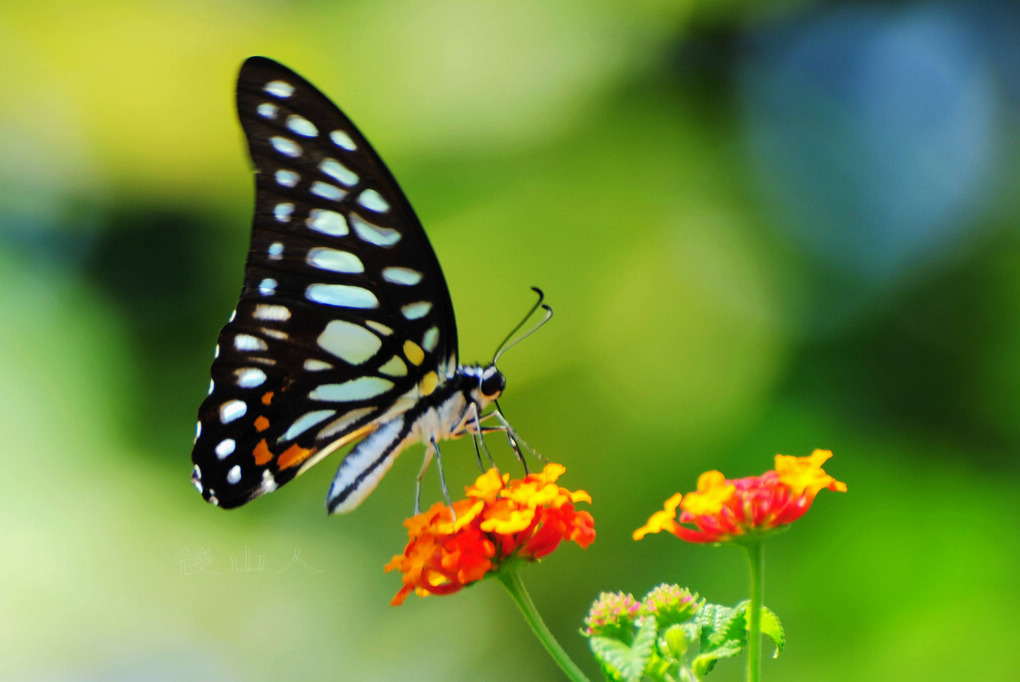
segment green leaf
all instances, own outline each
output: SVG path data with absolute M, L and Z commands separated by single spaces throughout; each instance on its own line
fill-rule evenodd
M 647 666 L 642 680 L 658 682 L 672 682 L 674 678 L 670 675 L 670 671 L 675 665 L 658 656 L 653 654 L 648 666 Z
M 775 613 L 768 608 L 763 606 L 762 609 L 761 628 L 761 632 L 772 640 L 776 648 L 772 658 L 777 658 L 780 653 L 785 649 L 785 633 L 780 621 Z M 743 616 L 743 621 L 742 625 L 745 630 L 744 637 L 746 641 L 746 630 L 749 629 L 749 601 L 743 601 L 736 608 Z
M 644 675 L 652 656 L 656 639 L 656 631 L 654 618 L 641 618 L 635 624 L 639 627 L 631 647 L 618 640 L 600 636 L 594 636 L 589 639 L 590 647 L 606 673 L 612 679 L 627 682 L 638 682 Z
M 736 657 L 743 651 L 745 642 L 738 640 L 732 640 L 722 643 L 711 651 L 699 654 L 694 660 L 692 664 L 692 668 L 696 675 L 700 678 L 709 673 L 719 659 Z
M 690 637 L 690 630 L 685 628 L 681 625 L 672 625 L 661 635 L 659 646 L 660 653 L 667 659 L 673 661 L 682 661 L 690 646 L 690 643 L 697 639 Z
M 606 677 L 611 680 L 623 680 L 621 668 L 625 667 L 625 662 L 629 654 L 629 648 L 617 640 L 602 636 L 589 636 L 589 646 L 601 666 Z
M 775 613 L 766 607 L 762 607 L 762 612 L 761 627 L 762 633 L 770 638 L 776 647 L 773 658 L 777 658 L 780 653 L 785 649 L 785 633 L 780 621 Z
M 696 619 L 701 628 L 700 649 L 702 653 L 710 652 L 719 647 L 728 646 L 733 642 L 746 643 L 746 623 L 743 616 L 743 611 L 747 602 L 743 602 L 735 608 L 712 604 L 706 604 L 698 613 Z
M 746 601 L 734 608 L 713 604 L 705 604 L 699 611 L 695 619 L 701 629 L 700 638 L 700 652 L 692 664 L 692 669 L 700 677 L 710 671 L 719 659 L 732 657 L 741 653 L 746 645 L 746 624 L 743 613 Z

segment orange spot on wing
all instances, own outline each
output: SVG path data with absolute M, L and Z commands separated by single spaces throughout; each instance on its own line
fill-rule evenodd
M 256 446 L 253 451 L 254 459 L 257 466 L 263 466 L 273 459 L 273 454 L 269 449 L 266 439 L 263 438 Z
M 302 448 L 296 444 L 293 444 L 280 455 L 278 462 L 280 470 L 298 465 L 309 457 L 313 451 L 308 449 Z
M 261 400 L 263 404 L 268 406 L 271 402 L 274 395 L 274 392 L 271 391 L 266 393 L 262 396 Z
M 308 458 L 303 458 L 301 469 L 297 472 L 299 474 L 333 452 L 359 439 L 372 432 L 378 427 L 378 423 L 368 423 L 360 428 L 330 443 L 321 449 L 315 449 Z
M 342 447 L 347 444 L 361 438 L 367 434 L 373 432 L 379 425 L 375 423 L 369 423 L 354 431 L 340 439 L 337 445 L 338 447 Z
M 264 416 L 260 416 L 254 420 L 254 425 L 255 429 L 260 432 L 264 431 L 269 428 L 270 424 L 269 420 Z

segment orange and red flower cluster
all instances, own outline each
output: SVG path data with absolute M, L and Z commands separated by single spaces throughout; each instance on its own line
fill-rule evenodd
M 509 474 L 500 475 L 496 469 L 490 469 L 466 489 L 467 499 L 453 502 L 453 511 L 443 503 L 437 503 L 429 510 L 405 521 L 410 540 L 403 554 L 395 556 L 386 566 L 386 571 L 397 570 L 402 572 L 403 587 L 390 603 L 400 605 L 413 590 L 421 596 L 449 594 L 500 569 L 507 562 L 514 559 L 535 561 L 551 553 L 564 540 L 573 540 L 585 549 L 595 538 L 593 517 L 587 512 L 575 510 L 575 502 L 592 502 L 585 491 L 572 492 L 555 484 L 565 470 L 563 466 L 550 463 L 540 473 L 527 475 L 523 480 L 509 481 Z
M 753 538 L 797 520 L 809 509 L 817 493 L 824 488 L 845 493 L 847 486 L 825 473 L 821 465 L 833 455 L 830 451 L 816 450 L 808 457 L 776 456 L 776 467 L 762 475 L 731 480 L 718 471 L 709 471 L 699 477 L 697 491 L 682 495 L 678 493 L 668 499 L 663 510 L 652 515 L 647 524 L 634 532 L 634 539 L 639 540 L 649 533 L 667 531 L 686 541 L 696 543 L 714 543 Z

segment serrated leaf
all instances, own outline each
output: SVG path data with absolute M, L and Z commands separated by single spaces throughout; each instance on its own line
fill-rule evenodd
M 644 618 L 637 621 L 638 628 L 633 645 L 629 646 L 619 640 L 598 636 L 591 637 L 589 641 L 590 647 L 608 675 L 613 679 L 628 682 L 639 682 L 643 676 L 653 653 L 656 637 L 655 623 L 653 618 Z
M 670 675 L 670 670 L 675 665 L 654 654 L 644 673 L 642 680 L 658 682 L 660 681 L 665 682 L 673 679 Z
M 761 613 L 761 633 L 765 635 L 771 639 L 776 648 L 772 658 L 777 658 L 780 653 L 785 649 L 785 633 L 777 615 L 767 607 L 763 606 Z M 749 620 L 750 612 L 748 608 L 749 604 L 746 600 L 736 607 L 741 611 L 744 617 L 744 627 L 749 630 Z
M 746 626 L 743 616 L 742 604 L 735 608 L 712 604 L 707 604 L 698 612 L 697 623 L 701 627 L 700 648 L 701 653 L 708 653 L 732 641 L 737 641 L 742 643 L 746 641 Z
M 744 650 L 744 642 L 740 640 L 731 640 L 722 643 L 711 651 L 699 654 L 694 660 L 692 664 L 692 668 L 699 678 L 710 672 L 718 660 L 725 658 L 730 658 L 738 655 Z
M 623 680 L 623 675 L 621 668 L 626 666 L 626 661 L 630 654 L 629 647 L 617 640 L 601 636 L 590 636 L 589 645 L 607 678 L 613 680 Z
M 780 621 L 775 613 L 766 607 L 762 607 L 762 612 L 761 627 L 762 633 L 769 637 L 773 642 L 776 648 L 772 658 L 777 658 L 780 653 L 782 653 L 785 647 L 785 633 Z

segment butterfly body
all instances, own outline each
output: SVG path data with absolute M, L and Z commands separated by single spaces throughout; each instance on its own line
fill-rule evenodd
M 237 107 L 256 172 L 256 203 L 251 244 L 240 299 L 229 323 L 220 331 L 208 396 L 200 407 L 194 450 L 192 482 L 207 501 L 223 508 L 234 508 L 281 486 L 339 448 L 357 443 L 342 461 L 326 501 L 330 513 L 352 510 L 374 487 L 402 450 L 416 441 L 426 444 L 426 466 L 441 441 L 483 431 L 484 410 L 501 394 L 506 382 L 495 366 L 459 365 L 454 311 L 440 266 L 422 227 L 395 180 L 364 137 L 334 104 L 300 76 L 272 60 L 255 56 L 244 63 L 238 80 Z M 510 430 L 497 412 L 499 425 L 490 428 Z
M 327 497 L 327 507 L 331 513 L 342 513 L 355 508 L 374 487 L 392 464 L 398 454 L 409 445 L 420 442 L 426 445 L 425 467 L 437 450 L 439 441 L 457 439 L 467 433 L 480 433 L 482 412 L 502 391 L 486 394 L 485 375 L 503 377 L 495 368 L 472 365 L 459 368 L 453 377 L 427 396 L 415 398 L 407 412 L 389 417 L 381 427 L 359 443 L 342 461 Z

